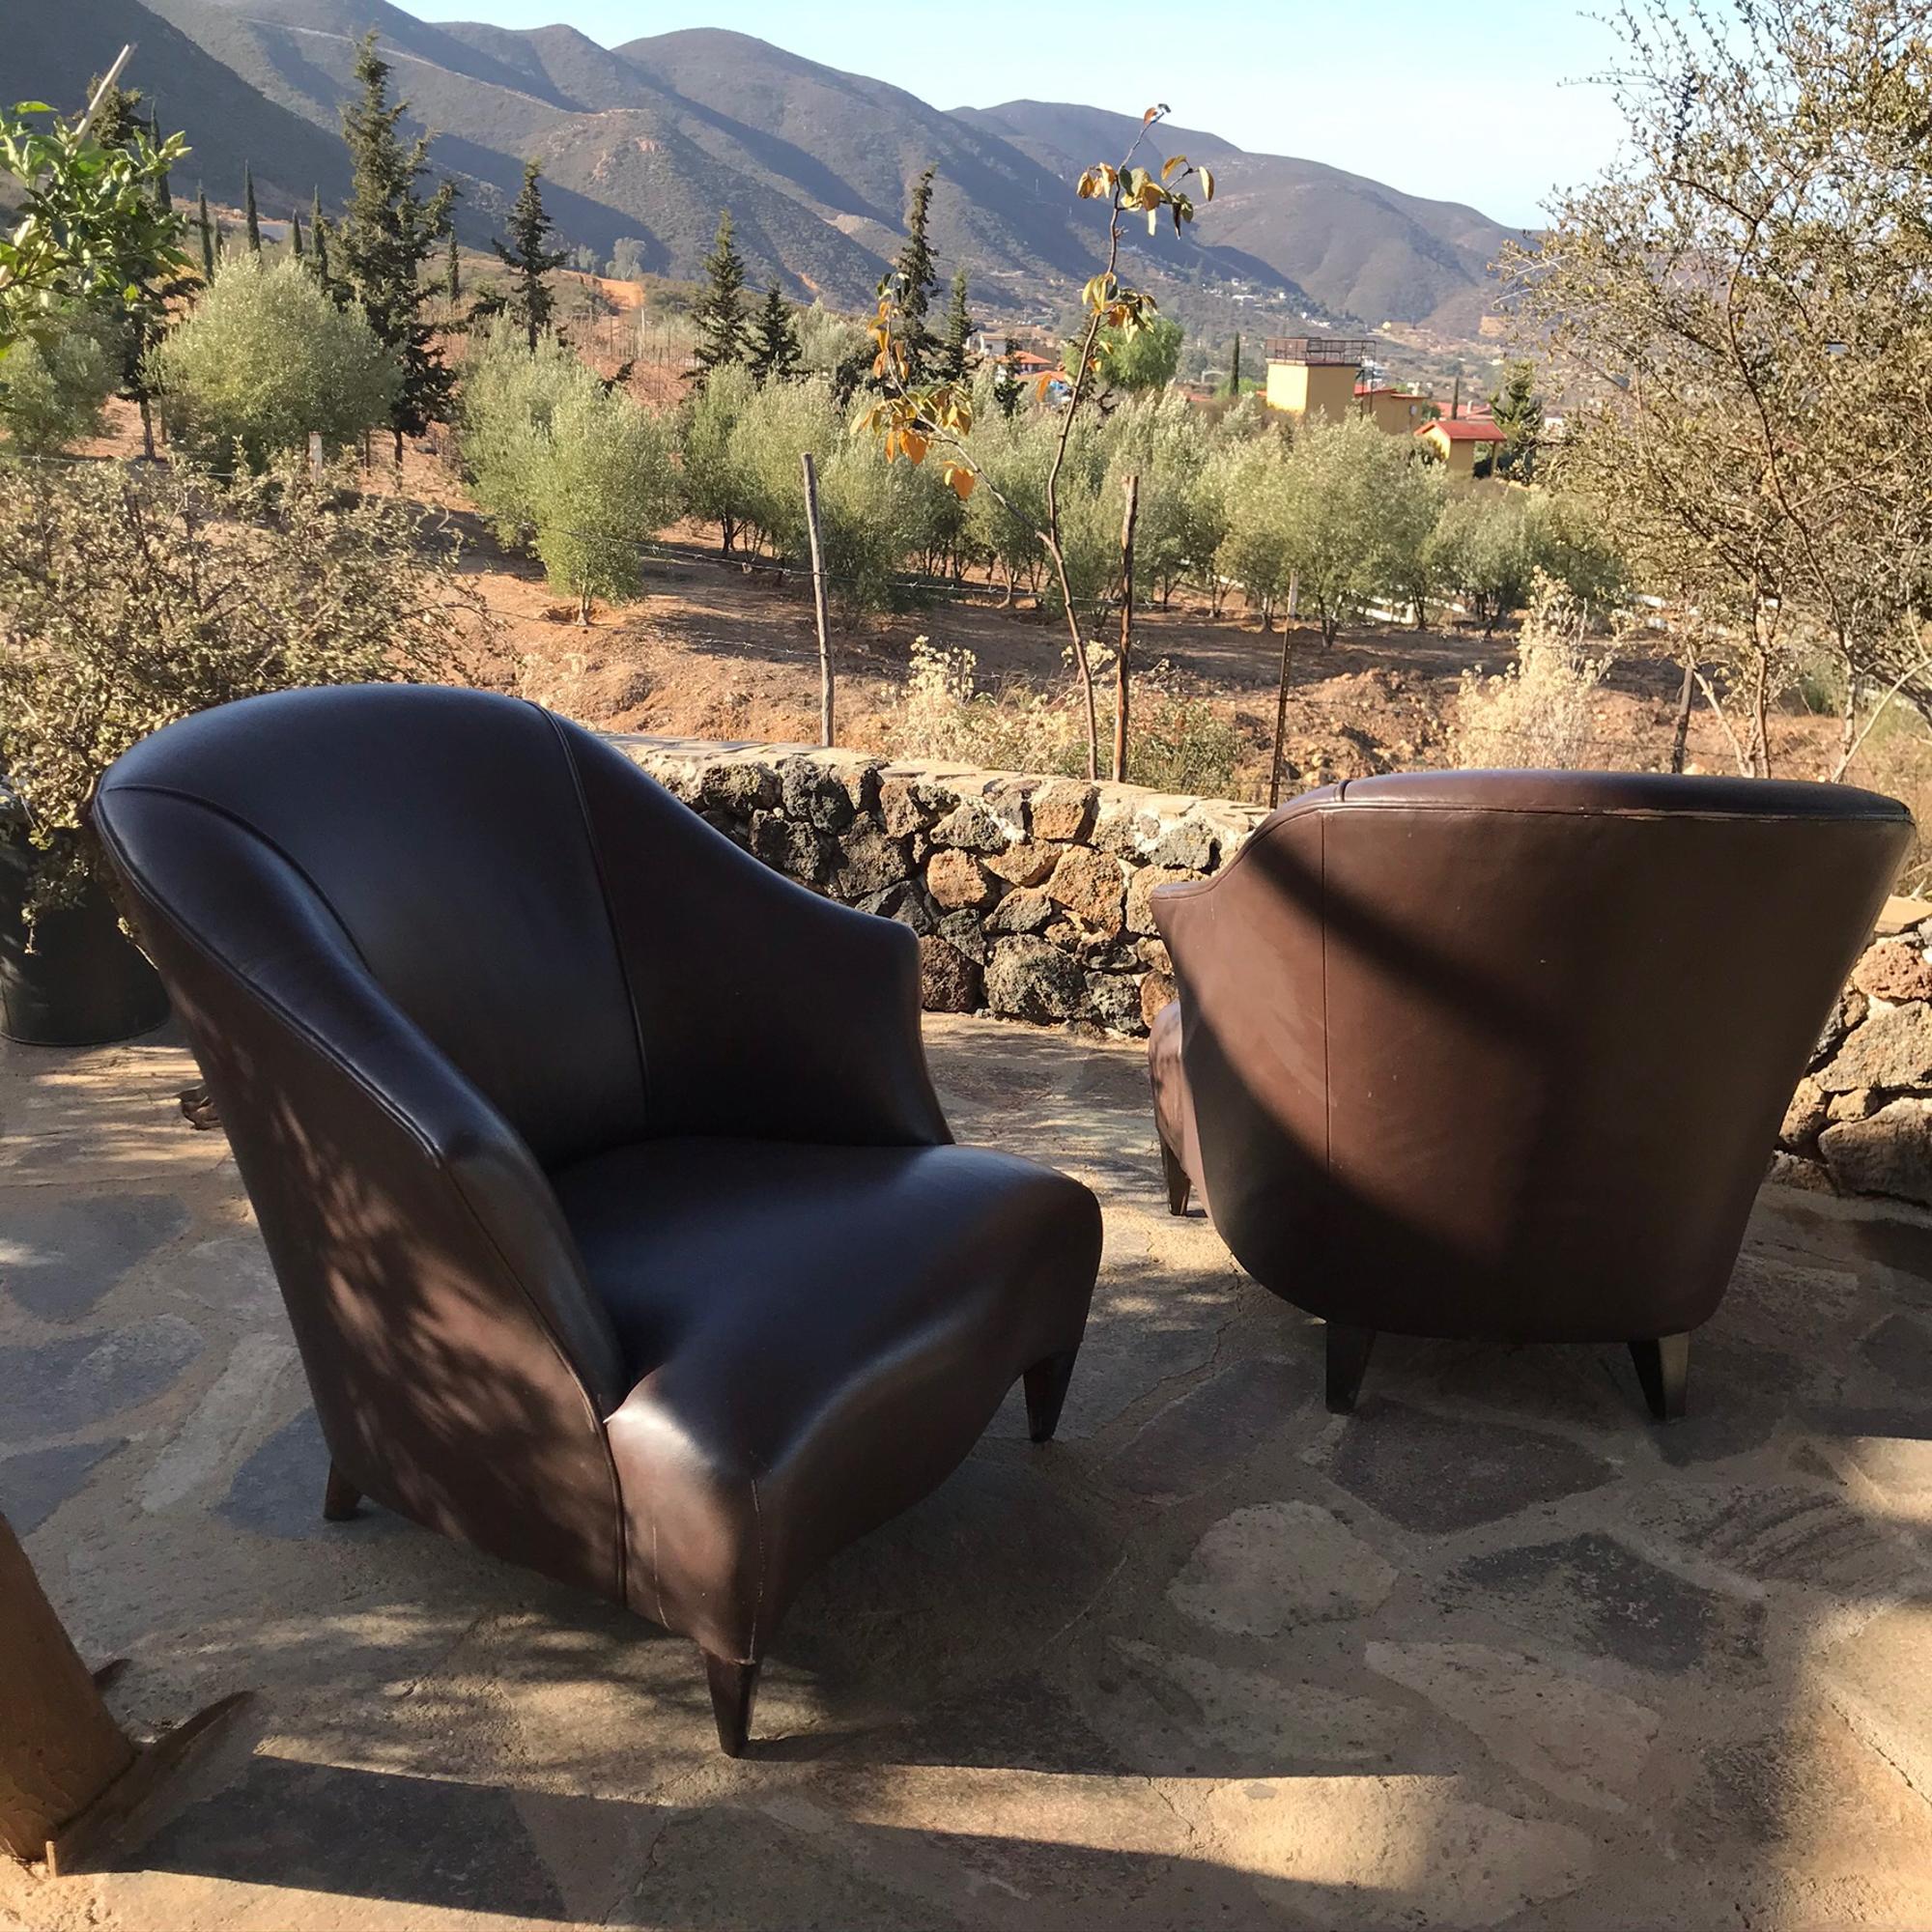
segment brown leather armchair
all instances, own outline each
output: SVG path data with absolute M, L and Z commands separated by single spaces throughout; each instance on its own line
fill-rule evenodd
M 297 691 L 222 707 L 166 728 L 119 760 L 102 782 L 94 818 L 213 1089 L 280 1283 L 332 1461 L 324 1513 L 345 1515 L 364 1493 L 423 1524 L 611 1599 L 696 1640 L 705 1655 L 723 1747 L 743 1748 L 759 1662 L 798 1585 L 833 1552 L 928 1493 L 958 1463 L 1022 1375 L 1034 1439 L 1051 1437 L 1087 1317 L 1099 1251 L 1098 1205 L 1084 1186 L 1023 1159 L 952 1146 L 922 1053 L 916 941 L 905 927 L 827 902 L 761 867 L 594 736 L 519 700 L 439 687 Z
M 1655 1415 L 1682 1412 L 1690 1336 L 1722 1297 L 1785 1106 L 1913 838 L 1911 817 L 1897 802 L 1842 785 L 1593 773 L 1445 772 L 1372 778 L 1314 791 L 1272 813 L 1220 875 L 1153 892 L 1153 914 L 1172 954 L 1179 997 L 1156 1015 L 1149 1053 L 1171 1209 L 1199 1188 L 1216 1228 L 1246 1270 L 1272 1293 L 1325 1320 L 1328 1407 L 1350 1411 L 1377 1331 L 1504 1341 L 1628 1342 Z

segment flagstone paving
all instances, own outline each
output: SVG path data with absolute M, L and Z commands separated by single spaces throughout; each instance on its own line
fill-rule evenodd
M 791 1613 L 767 1674 L 749 1758 L 720 1758 L 694 1651 L 646 1624 L 371 1511 L 340 1526 L 320 1520 L 325 1455 L 273 1285 L 221 1135 L 190 1132 L 174 1104 L 193 1066 L 169 1037 L 81 1054 L 0 1048 L 0 1498 L 85 1654 L 132 1659 L 110 1696 L 129 1727 L 154 1729 L 236 1688 L 259 1692 L 254 1723 L 122 1870 L 48 1883 L 0 1861 L 0 1922 L 61 1932 L 444 1932 L 517 1925 L 731 1932 L 1248 1928 L 1910 1928 L 1932 1922 L 1932 1222 L 1767 1190 L 1728 1299 L 1693 1351 L 1690 1417 L 1664 1431 L 1649 1423 L 1622 1350 L 1383 1341 L 1355 1418 L 1321 1406 L 1319 1326 L 1244 1281 L 1203 1218 L 1166 1215 L 1137 1049 L 981 1020 L 931 1021 L 929 1050 L 957 1134 L 1056 1161 L 1100 1192 L 1108 1220 L 1103 1277 L 1059 1442 L 1033 1449 L 1016 1399 L 939 1494 L 830 1566 Z

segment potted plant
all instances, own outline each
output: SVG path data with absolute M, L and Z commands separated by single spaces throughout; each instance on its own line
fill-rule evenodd
M 0 469 L 0 765 L 12 796 L 11 818 L 0 839 L 0 1032 L 35 1043 L 75 1044 L 127 1037 L 155 1025 L 166 1010 L 157 984 L 117 922 L 86 816 L 98 778 L 124 751 L 160 726 L 209 706 L 290 686 L 394 680 L 445 673 L 478 601 L 455 577 L 453 545 L 427 542 L 422 513 L 395 498 L 354 497 L 293 468 L 221 484 L 190 469 L 94 464 Z

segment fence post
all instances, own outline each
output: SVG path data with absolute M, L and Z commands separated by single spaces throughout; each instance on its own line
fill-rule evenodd
M 1134 584 L 1134 543 L 1138 505 L 1138 473 L 1130 473 L 1123 479 L 1124 503 L 1121 541 L 1122 582 L 1120 636 L 1117 663 L 1116 715 L 1114 736 L 1113 777 L 1116 781 L 1126 781 L 1130 687 L 1130 656 Z
M 319 485 L 323 482 L 326 469 L 323 437 L 319 431 L 310 431 L 307 438 L 307 458 L 312 480 Z
M 820 670 L 820 715 L 821 744 L 828 748 L 834 744 L 834 679 L 830 653 L 827 600 L 823 568 L 815 469 L 812 456 L 809 451 L 801 453 Z

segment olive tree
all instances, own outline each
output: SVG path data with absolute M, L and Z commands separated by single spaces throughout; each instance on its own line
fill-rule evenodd
M 339 308 L 301 263 L 287 258 L 269 267 L 254 255 L 242 255 L 223 265 L 194 311 L 152 355 L 152 374 L 169 437 L 184 453 L 215 468 L 237 461 L 251 471 L 262 472 L 278 454 L 302 448 L 313 432 L 332 450 L 346 448 L 389 419 L 400 381 L 399 369 L 354 303 Z

